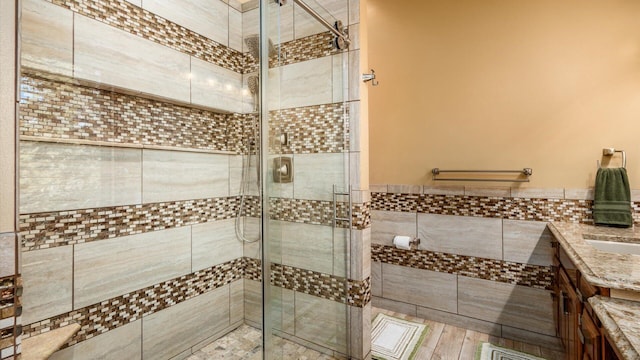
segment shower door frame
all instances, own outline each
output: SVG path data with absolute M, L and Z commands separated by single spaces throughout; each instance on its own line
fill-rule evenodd
M 270 140 L 269 135 L 269 116 L 270 106 L 268 98 L 269 88 L 269 56 L 262 56 L 269 53 L 269 13 L 268 4 L 275 0 L 259 0 L 259 25 L 260 47 L 259 66 L 260 90 L 259 94 L 260 132 L 260 148 L 259 157 L 261 181 L 260 197 L 261 201 L 261 217 L 262 251 L 261 255 L 262 315 L 262 358 L 268 360 L 281 358 L 273 357 L 276 349 L 273 340 L 273 318 L 271 314 L 271 275 L 269 238 L 270 232 L 270 223 L 269 177 L 272 176 L 269 161 Z M 346 228 L 338 227 L 337 205 L 336 200 L 341 198 L 345 200 L 345 194 L 336 194 L 336 184 L 333 185 L 333 198 L 334 218 L 332 222 L 332 239 L 336 238 L 336 229 L 345 230 L 344 243 L 344 302 L 345 308 L 344 315 L 346 354 L 347 358 L 351 358 L 350 307 L 346 300 L 348 296 L 348 281 L 351 272 L 350 265 L 351 233 L 352 225 L 351 218 L 352 204 L 350 164 L 348 141 L 343 137 L 344 148 L 342 152 L 343 184 L 338 184 L 345 189 L 340 193 L 347 193 L 346 198 L 348 223 Z M 348 68 L 348 48 L 350 41 L 346 37 L 347 49 L 341 50 L 342 62 L 342 102 L 344 111 L 342 117 L 344 130 L 349 131 L 348 123 L 344 122 L 348 105 L 348 81 L 346 69 Z M 328 29 L 337 37 L 345 37 L 347 33 L 339 33 L 334 29 Z M 327 26 L 328 22 L 318 20 L 318 14 L 309 13 L 312 17 L 320 22 L 323 26 Z M 301 0 L 292 0 L 297 5 Z

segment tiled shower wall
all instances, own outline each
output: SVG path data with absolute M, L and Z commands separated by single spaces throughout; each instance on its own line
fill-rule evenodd
M 242 245 L 234 236 L 234 218 L 237 212 L 242 153 L 247 151 L 243 135 L 250 126 L 252 102 L 243 86 L 244 64 L 252 59 L 242 51 L 242 7 L 233 1 L 164 1 L 22 0 L 22 80 L 20 106 L 20 223 L 23 257 L 22 270 L 26 281 L 23 305 L 24 337 L 29 337 L 77 321 L 83 327 L 53 359 L 90 358 L 154 359 L 180 357 L 244 322 L 243 279 L 248 260 L 244 258 Z M 246 215 L 258 216 L 258 202 L 252 197 L 245 205 Z
M 464 187 L 460 186 L 430 187 L 391 185 L 372 185 L 372 289 L 374 305 L 416 316 L 470 328 L 507 338 L 551 345 L 557 345 L 552 313 L 551 287 L 553 282 L 551 236 L 546 227 L 547 222 L 556 221 L 592 223 L 593 189 L 536 189 Z M 405 235 L 419 238 L 421 242 L 418 248 L 407 251 L 397 249 L 391 244 L 394 235 Z M 637 191 L 633 191 L 634 218 L 640 219 L 640 205 Z
M 252 134 L 253 100 L 243 83 L 257 71 L 257 61 L 249 53 L 241 37 L 258 33 L 258 12 L 255 1 L 242 5 L 215 0 L 174 2 L 169 6 L 163 1 L 24 0 L 22 25 L 21 168 L 20 222 L 27 292 L 25 296 L 25 336 L 32 336 L 77 321 L 83 328 L 54 358 L 96 358 L 107 353 L 114 358 L 178 358 L 245 321 L 256 326 L 260 321 L 260 264 L 257 243 L 241 245 L 234 237 L 234 217 L 239 206 L 240 154 L 247 152 L 246 135 Z M 345 309 L 352 320 L 352 352 L 357 359 L 366 356 L 370 305 L 369 258 L 369 202 L 365 176 L 359 174 L 362 145 L 359 128 L 359 0 L 321 2 L 348 25 L 353 45 L 341 55 L 330 44 L 332 37 L 292 3 L 282 8 L 285 32 L 280 45 L 286 60 L 271 65 L 270 77 L 283 85 L 270 102 L 280 101 L 281 110 L 271 112 L 272 134 L 287 132 L 291 143 L 279 152 L 294 156 L 296 182 L 273 190 L 283 196 L 270 199 L 274 210 L 272 226 L 283 228 L 282 261 L 274 265 L 271 283 L 282 291 L 282 306 L 291 306 L 291 326 L 283 324 L 281 334 L 326 352 L 346 353 L 344 316 L 317 332 L 315 320 Z M 332 206 L 325 186 L 350 179 L 354 192 L 354 224 L 350 240 L 332 236 L 327 216 Z M 259 202 L 253 196 L 244 203 L 249 239 L 257 236 Z M 307 233 L 304 243 L 294 241 L 294 231 Z M 313 253 L 319 261 L 306 263 L 299 260 Z M 331 290 L 318 292 L 315 285 L 330 284 Z M 334 167 L 327 177 L 324 164 Z M 350 261 L 350 273 L 345 273 L 345 261 Z M 336 160 L 344 165 L 335 170 Z
M 19 268 L 19 245 L 16 226 L 16 115 L 17 81 L 15 56 L 17 48 L 16 35 L 17 26 L 16 21 L 17 10 L 16 1 L 2 1 L 0 5 L 0 59 L 0 213 L 0 359 L 15 359 L 21 351 L 21 295 L 22 289 Z

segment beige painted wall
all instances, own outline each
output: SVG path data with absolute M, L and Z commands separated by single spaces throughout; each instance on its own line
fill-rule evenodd
M 640 188 L 640 28 L 640 1 L 528 0 L 524 1 L 496 0 L 474 1 L 413 0 L 400 3 L 386 0 L 368 0 L 369 63 L 376 71 L 380 85 L 369 90 L 370 154 L 370 179 L 372 184 L 431 184 L 430 170 L 434 167 L 445 169 L 495 169 L 532 167 L 534 173 L 528 187 L 592 187 L 597 164 L 604 146 L 627 150 L 630 182 L 633 188 Z

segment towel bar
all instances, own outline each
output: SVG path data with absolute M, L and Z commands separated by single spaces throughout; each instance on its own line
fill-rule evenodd
M 532 174 L 532 168 L 524 168 L 521 170 L 442 170 L 438 168 L 433 168 L 431 172 L 432 172 L 432 179 L 435 181 L 475 181 L 498 182 L 530 182 L 529 178 Z M 497 173 L 501 173 L 505 174 L 514 173 L 523 175 L 527 178 L 523 179 L 515 179 L 493 178 L 438 178 L 437 176 L 442 173 L 490 173 L 492 174 Z

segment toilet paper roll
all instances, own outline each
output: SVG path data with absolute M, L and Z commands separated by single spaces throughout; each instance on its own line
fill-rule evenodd
M 398 235 L 394 237 L 393 242 L 394 246 L 399 249 L 410 250 L 411 248 L 411 237 L 407 236 L 400 236 Z

